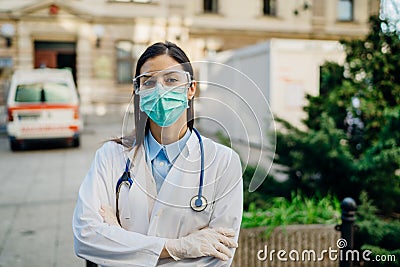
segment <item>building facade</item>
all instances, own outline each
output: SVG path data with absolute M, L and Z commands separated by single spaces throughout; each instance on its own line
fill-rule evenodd
M 0 78 L 6 88 L 7 80 L 15 69 L 26 69 L 42 67 L 66 67 L 72 69 L 81 97 L 82 103 L 88 106 L 98 103 L 126 103 L 132 92 L 132 79 L 136 59 L 149 44 L 159 41 L 169 40 L 178 44 L 187 52 L 192 60 L 199 60 L 216 52 L 250 45 L 272 38 L 286 38 L 336 40 L 363 37 L 368 31 L 369 16 L 380 13 L 380 0 L 254 0 L 247 1 L 239 0 L 72 0 L 68 1 L 52 0 L 0 0 Z

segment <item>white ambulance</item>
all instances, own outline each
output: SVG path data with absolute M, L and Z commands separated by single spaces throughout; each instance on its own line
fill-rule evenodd
M 66 69 L 34 69 L 32 70 L 18 70 L 13 74 L 7 98 L 7 108 L 8 114 L 7 131 L 10 143 L 11 150 L 18 150 L 25 147 L 26 143 L 32 141 L 55 140 L 64 140 L 74 147 L 80 146 L 80 135 L 83 125 L 80 114 L 79 107 L 79 98 L 71 72 Z

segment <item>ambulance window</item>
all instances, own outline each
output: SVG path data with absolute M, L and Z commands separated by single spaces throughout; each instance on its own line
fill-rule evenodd
M 47 83 L 21 84 L 17 86 L 15 98 L 15 102 L 36 103 L 67 103 L 73 101 L 73 91 L 66 84 L 60 83 L 49 82 Z
M 16 92 L 15 99 L 16 102 L 40 102 L 40 96 L 41 84 L 25 84 L 21 85 L 18 85 Z
M 48 83 L 44 84 L 43 88 L 45 92 L 45 102 L 56 103 L 67 103 L 72 101 L 73 99 L 72 90 L 66 84 L 56 83 Z

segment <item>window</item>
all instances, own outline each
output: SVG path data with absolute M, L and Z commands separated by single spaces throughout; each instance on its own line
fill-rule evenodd
M 339 0 L 338 2 L 337 15 L 337 19 L 340 21 L 352 21 L 353 19 L 353 0 Z
M 117 49 L 116 54 L 117 52 L 117 79 L 118 83 L 130 83 L 133 77 L 133 65 L 134 61 L 133 54 L 133 46 L 132 42 L 128 41 L 118 41 L 116 49 Z
M 9 57 L 0 57 L 0 82 L 3 78 L 6 79 L 9 77 L 2 77 L 8 75 L 12 73 L 13 61 L 13 59 Z M 1 92 L 1 87 L 0 90 Z M 1 100 L 1 95 L 0 98 Z
M 263 14 L 265 15 L 272 16 L 276 16 L 276 0 L 263 0 Z
M 218 0 L 204 0 L 203 4 L 204 4 L 203 8 L 205 13 L 218 13 Z
M 141 44 L 135 44 L 130 41 L 119 41 L 116 46 L 117 70 L 117 83 L 131 83 L 134 75 L 134 67 L 139 56 L 145 49 L 147 45 Z

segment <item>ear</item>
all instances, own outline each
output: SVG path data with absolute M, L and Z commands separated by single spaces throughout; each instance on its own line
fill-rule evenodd
M 196 92 L 196 88 L 197 82 L 193 80 L 191 83 L 191 85 L 188 89 L 188 93 L 187 94 L 188 100 L 192 100 Z

